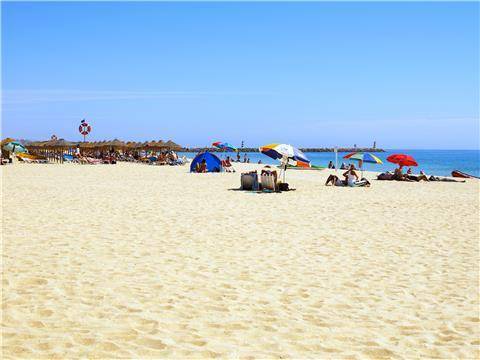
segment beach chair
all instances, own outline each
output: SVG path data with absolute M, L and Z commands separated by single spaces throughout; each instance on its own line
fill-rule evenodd
M 89 157 L 85 157 L 84 160 L 85 160 L 87 164 L 93 165 L 102 164 L 102 160 L 94 158 Z
M 20 153 L 16 154 L 16 156 L 19 161 L 27 163 L 48 163 L 48 161 L 46 158 L 39 156 L 26 153 Z
M 258 191 L 259 189 L 258 175 L 255 171 L 251 173 L 242 173 L 241 176 L 241 189 L 243 190 Z
M 33 163 L 33 160 L 30 158 L 23 155 L 25 154 L 16 154 L 17 159 L 21 162 L 28 163 Z
M 63 154 L 63 161 L 67 163 L 79 163 L 79 161 L 74 155 L 68 154 Z
M 261 180 L 262 190 L 273 191 L 277 191 L 277 187 L 275 183 L 275 179 L 274 175 L 270 174 L 262 174 L 261 176 Z

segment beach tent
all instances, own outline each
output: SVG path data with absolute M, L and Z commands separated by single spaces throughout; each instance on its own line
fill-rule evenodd
M 201 163 L 204 159 L 206 160 L 207 170 L 209 172 L 218 172 L 222 171 L 222 169 L 221 160 L 215 155 L 209 152 L 205 152 L 197 155 L 196 156 L 192 161 L 190 168 L 190 172 L 195 172 L 195 171 L 197 164 Z

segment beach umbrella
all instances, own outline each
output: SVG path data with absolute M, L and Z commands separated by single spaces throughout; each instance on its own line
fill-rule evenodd
M 165 143 L 165 147 L 170 149 L 171 150 L 180 150 L 182 147 L 178 144 L 170 140 L 169 140 Z
M 1 146 L 2 146 L 10 142 L 14 142 L 15 140 L 15 139 L 7 137 L 8 138 L 3 139 L 1 142 Z
M 387 161 L 392 162 L 390 163 L 398 164 L 400 168 L 404 166 L 418 166 L 418 164 L 415 159 L 411 156 L 406 154 L 393 154 L 388 157 L 387 156 Z
M 3 147 L 3 149 L 12 153 L 24 153 L 28 152 L 24 145 L 20 143 L 15 141 L 13 141 L 6 143 Z
M 215 142 L 211 144 L 213 145 L 211 146 L 217 147 L 215 148 L 221 149 L 225 151 L 232 151 L 236 152 L 237 150 L 237 148 L 230 144 L 226 142 Z
M 380 159 L 376 156 L 370 153 L 357 152 L 353 152 L 348 154 L 343 157 L 345 159 L 349 159 L 361 161 L 364 163 L 370 163 L 381 164 L 383 163 L 381 159 Z
M 223 149 L 227 151 L 232 151 L 236 152 L 237 150 L 237 148 L 230 144 L 226 142 L 224 143 L 222 143 Z
M 115 149 L 123 148 L 127 145 L 122 141 L 120 140 L 115 138 L 115 139 L 106 143 L 106 145 Z
M 310 161 L 303 152 L 289 144 L 270 144 L 260 147 L 259 151 L 273 159 L 282 160 L 288 160 L 285 162 L 290 162 L 294 165 L 302 167 L 310 167 Z
M 223 149 L 222 144 L 222 142 L 218 141 L 217 142 L 213 142 L 212 145 L 214 147 L 219 149 Z
M 348 154 L 343 157 L 345 159 L 350 159 L 359 161 L 359 165 L 362 172 L 362 178 L 363 176 L 363 163 L 383 164 L 382 160 L 380 159 L 376 156 L 370 153 L 358 152 L 353 152 Z
M 310 167 L 310 161 L 303 152 L 289 144 L 281 144 L 273 143 L 260 147 L 259 151 L 273 159 L 280 160 L 282 165 L 283 175 L 283 180 L 285 183 L 285 174 L 288 163 L 298 166 L 303 167 Z
M 167 147 L 166 143 L 162 140 L 159 140 L 156 142 L 156 146 L 159 148 L 163 148 Z

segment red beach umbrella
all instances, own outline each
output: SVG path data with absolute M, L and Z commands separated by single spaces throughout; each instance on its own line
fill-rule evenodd
M 404 154 L 394 154 L 387 157 L 387 161 L 391 162 L 392 163 L 397 164 L 401 167 L 406 166 L 418 166 L 418 164 L 414 158 L 412 156 Z

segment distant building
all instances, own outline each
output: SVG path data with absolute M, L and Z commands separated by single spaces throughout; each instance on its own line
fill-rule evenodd
M 373 149 L 376 149 L 376 141 L 374 141 L 373 144 Z

